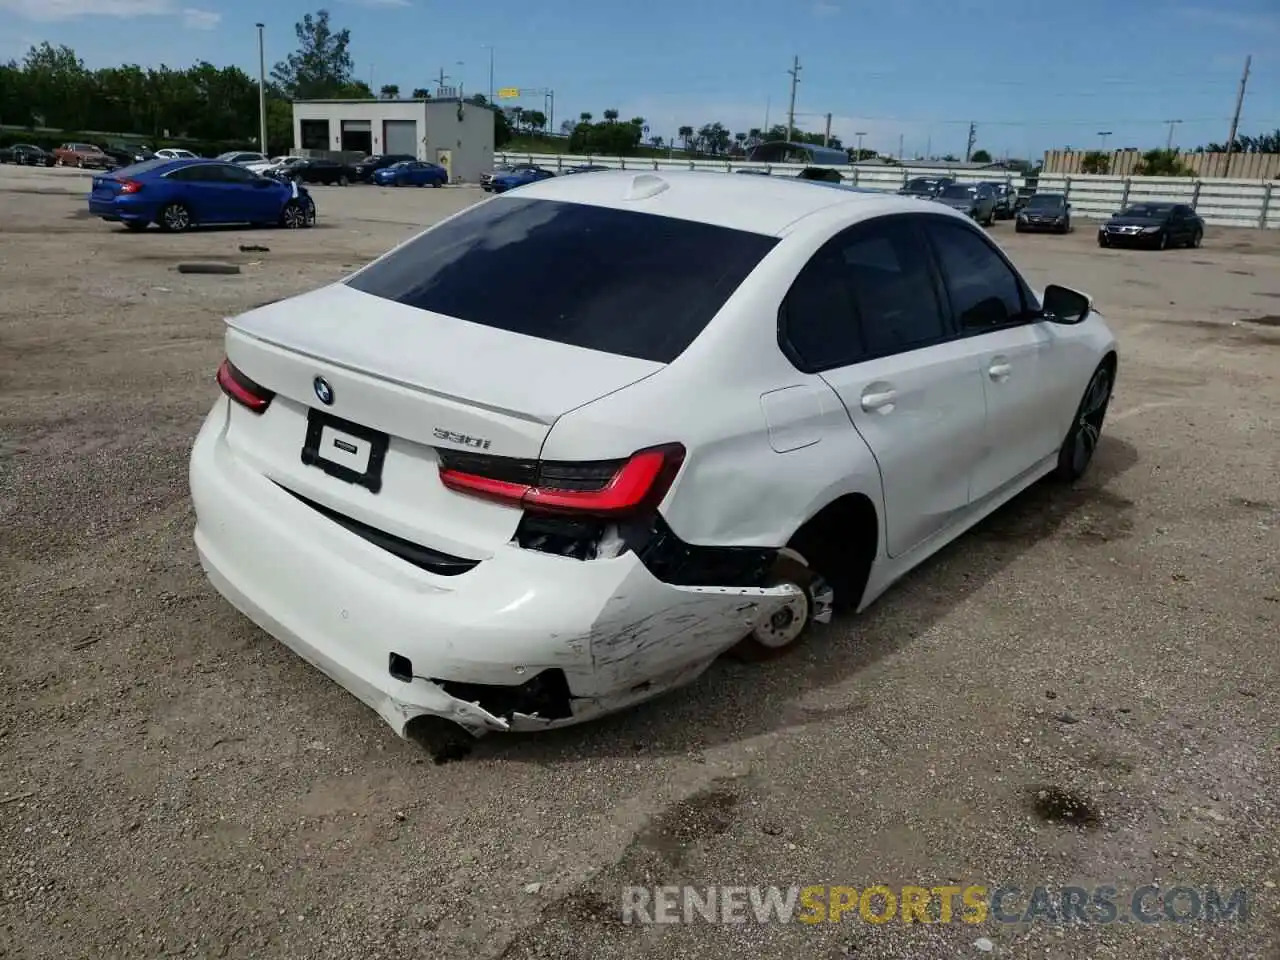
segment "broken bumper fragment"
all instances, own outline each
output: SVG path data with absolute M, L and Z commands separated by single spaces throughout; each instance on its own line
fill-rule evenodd
M 610 559 L 584 561 L 506 545 L 462 575 L 442 576 L 414 567 L 309 507 L 237 458 L 223 438 L 224 416 L 215 408 L 199 434 L 191 457 L 190 486 L 197 519 L 195 542 L 202 566 L 216 589 L 247 617 L 372 708 L 403 737 L 414 717 L 443 717 L 473 734 L 564 726 L 627 707 L 696 678 L 721 653 L 792 598 L 793 588 L 674 586 L 659 581 L 632 552 Z

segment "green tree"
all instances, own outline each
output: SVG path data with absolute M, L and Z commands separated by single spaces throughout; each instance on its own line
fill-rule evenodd
M 678 135 L 681 139 L 683 144 L 683 149 L 687 152 L 692 152 L 692 140 L 694 133 L 694 128 L 689 125 L 683 125 L 678 128 Z
M 617 122 L 619 115 L 619 111 L 615 109 L 606 109 L 603 113 L 603 117 L 607 123 L 613 123 Z
M 1135 168 L 1135 174 L 1141 176 L 1187 177 L 1195 175 L 1193 171 L 1181 162 L 1178 152 L 1174 150 L 1154 149 L 1145 153 Z
M 317 99 L 336 96 L 352 80 L 353 62 L 349 52 L 350 29 L 334 30 L 330 24 L 330 15 L 328 9 L 320 9 L 314 14 L 307 13 L 294 27 L 299 48 L 272 69 L 272 78 L 290 99 Z
M 525 111 L 524 120 L 527 129 L 531 132 L 540 132 L 544 131 L 547 123 L 547 117 L 542 111 L 536 110 Z
M 1100 151 L 1088 151 L 1081 161 L 1081 173 L 1086 174 L 1107 175 L 1110 171 L 1111 155 Z
M 380 98 L 386 100 L 394 100 L 399 98 L 400 94 L 400 87 L 396 84 L 385 84 L 380 89 Z
M 580 121 L 583 123 L 589 124 L 592 122 L 593 116 L 590 112 L 581 112 L 580 115 Z
M 982 149 L 978 149 L 971 154 L 971 161 L 977 163 L 992 163 L 992 157 L 988 150 Z

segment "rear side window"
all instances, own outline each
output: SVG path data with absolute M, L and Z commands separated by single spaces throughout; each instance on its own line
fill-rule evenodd
M 887 218 L 851 228 L 826 243 L 798 275 L 786 299 L 783 315 L 785 344 L 806 370 L 815 371 L 837 368 L 866 359 L 919 349 L 947 338 L 950 333 L 936 293 L 927 255 L 911 218 Z
M 682 354 L 776 242 L 776 238 L 701 223 L 590 205 L 506 197 L 483 203 L 425 233 L 345 281 L 354 289 L 416 308 L 507 331 L 594 350 L 665 363 Z

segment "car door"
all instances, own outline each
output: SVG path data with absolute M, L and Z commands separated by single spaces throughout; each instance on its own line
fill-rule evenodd
M 1059 449 L 1064 436 L 1063 408 L 1075 402 L 1066 394 L 1075 389 L 1073 380 L 1060 329 L 1040 318 L 1039 305 L 1024 281 L 984 233 L 949 218 L 934 217 L 923 226 L 940 269 L 954 325 L 978 360 L 978 380 L 984 393 L 986 413 L 985 433 L 973 474 L 971 493 L 975 501 L 985 498 L 1021 476 Z
M 280 212 L 280 201 L 275 182 L 241 166 L 233 165 L 223 165 L 222 174 L 226 182 L 227 217 L 233 217 L 235 222 L 268 222 L 276 220 Z
M 939 282 L 914 215 L 897 215 L 853 226 L 826 243 L 797 276 L 783 309 L 780 339 L 796 366 L 821 376 L 841 400 L 852 423 L 878 462 L 883 489 L 888 554 L 897 558 L 949 526 L 967 509 L 970 501 L 970 477 L 978 458 L 985 429 L 985 400 L 971 341 L 956 338 L 948 320 Z

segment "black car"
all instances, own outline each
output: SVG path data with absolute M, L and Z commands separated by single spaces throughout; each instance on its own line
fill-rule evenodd
M 1054 193 L 1037 193 L 1031 197 L 1025 206 L 1017 214 L 1015 228 L 1016 233 L 1046 231 L 1058 233 L 1068 233 L 1071 229 L 1070 205 L 1064 194 Z
M 304 183 L 336 184 L 345 186 L 358 178 L 356 169 L 350 165 L 335 160 L 319 159 L 306 159 L 287 168 L 286 173 L 293 180 Z
M 1016 188 L 1007 183 L 988 181 L 984 183 L 995 193 L 995 213 L 996 219 L 1008 219 L 1014 217 L 1018 206 L 1018 196 Z
M 584 164 L 568 168 L 563 171 L 564 174 L 578 174 L 583 173 L 604 171 L 613 169 L 605 166 L 588 164 Z
M 922 177 L 910 180 L 898 191 L 900 195 L 920 197 L 930 199 L 937 197 L 946 188 L 956 183 L 955 177 Z
M 126 144 L 114 143 L 100 146 L 102 150 L 116 167 L 122 167 L 154 158 L 154 153 L 145 147 L 137 147 Z
M 1204 232 L 1204 222 L 1189 205 L 1165 202 L 1141 202 L 1130 205 L 1099 226 L 1097 242 L 1102 247 L 1133 245 L 1164 249 L 1174 246 L 1200 247 Z
M 377 171 L 393 165 L 400 162 L 417 160 L 416 156 L 405 154 L 389 154 L 370 157 L 357 163 L 354 167 L 355 179 L 367 183 L 372 183 L 373 174 Z
M 55 159 L 52 154 L 35 145 L 27 144 L 14 144 L 0 150 L 0 163 L 12 163 L 18 165 L 26 165 L 51 167 L 55 165 Z

